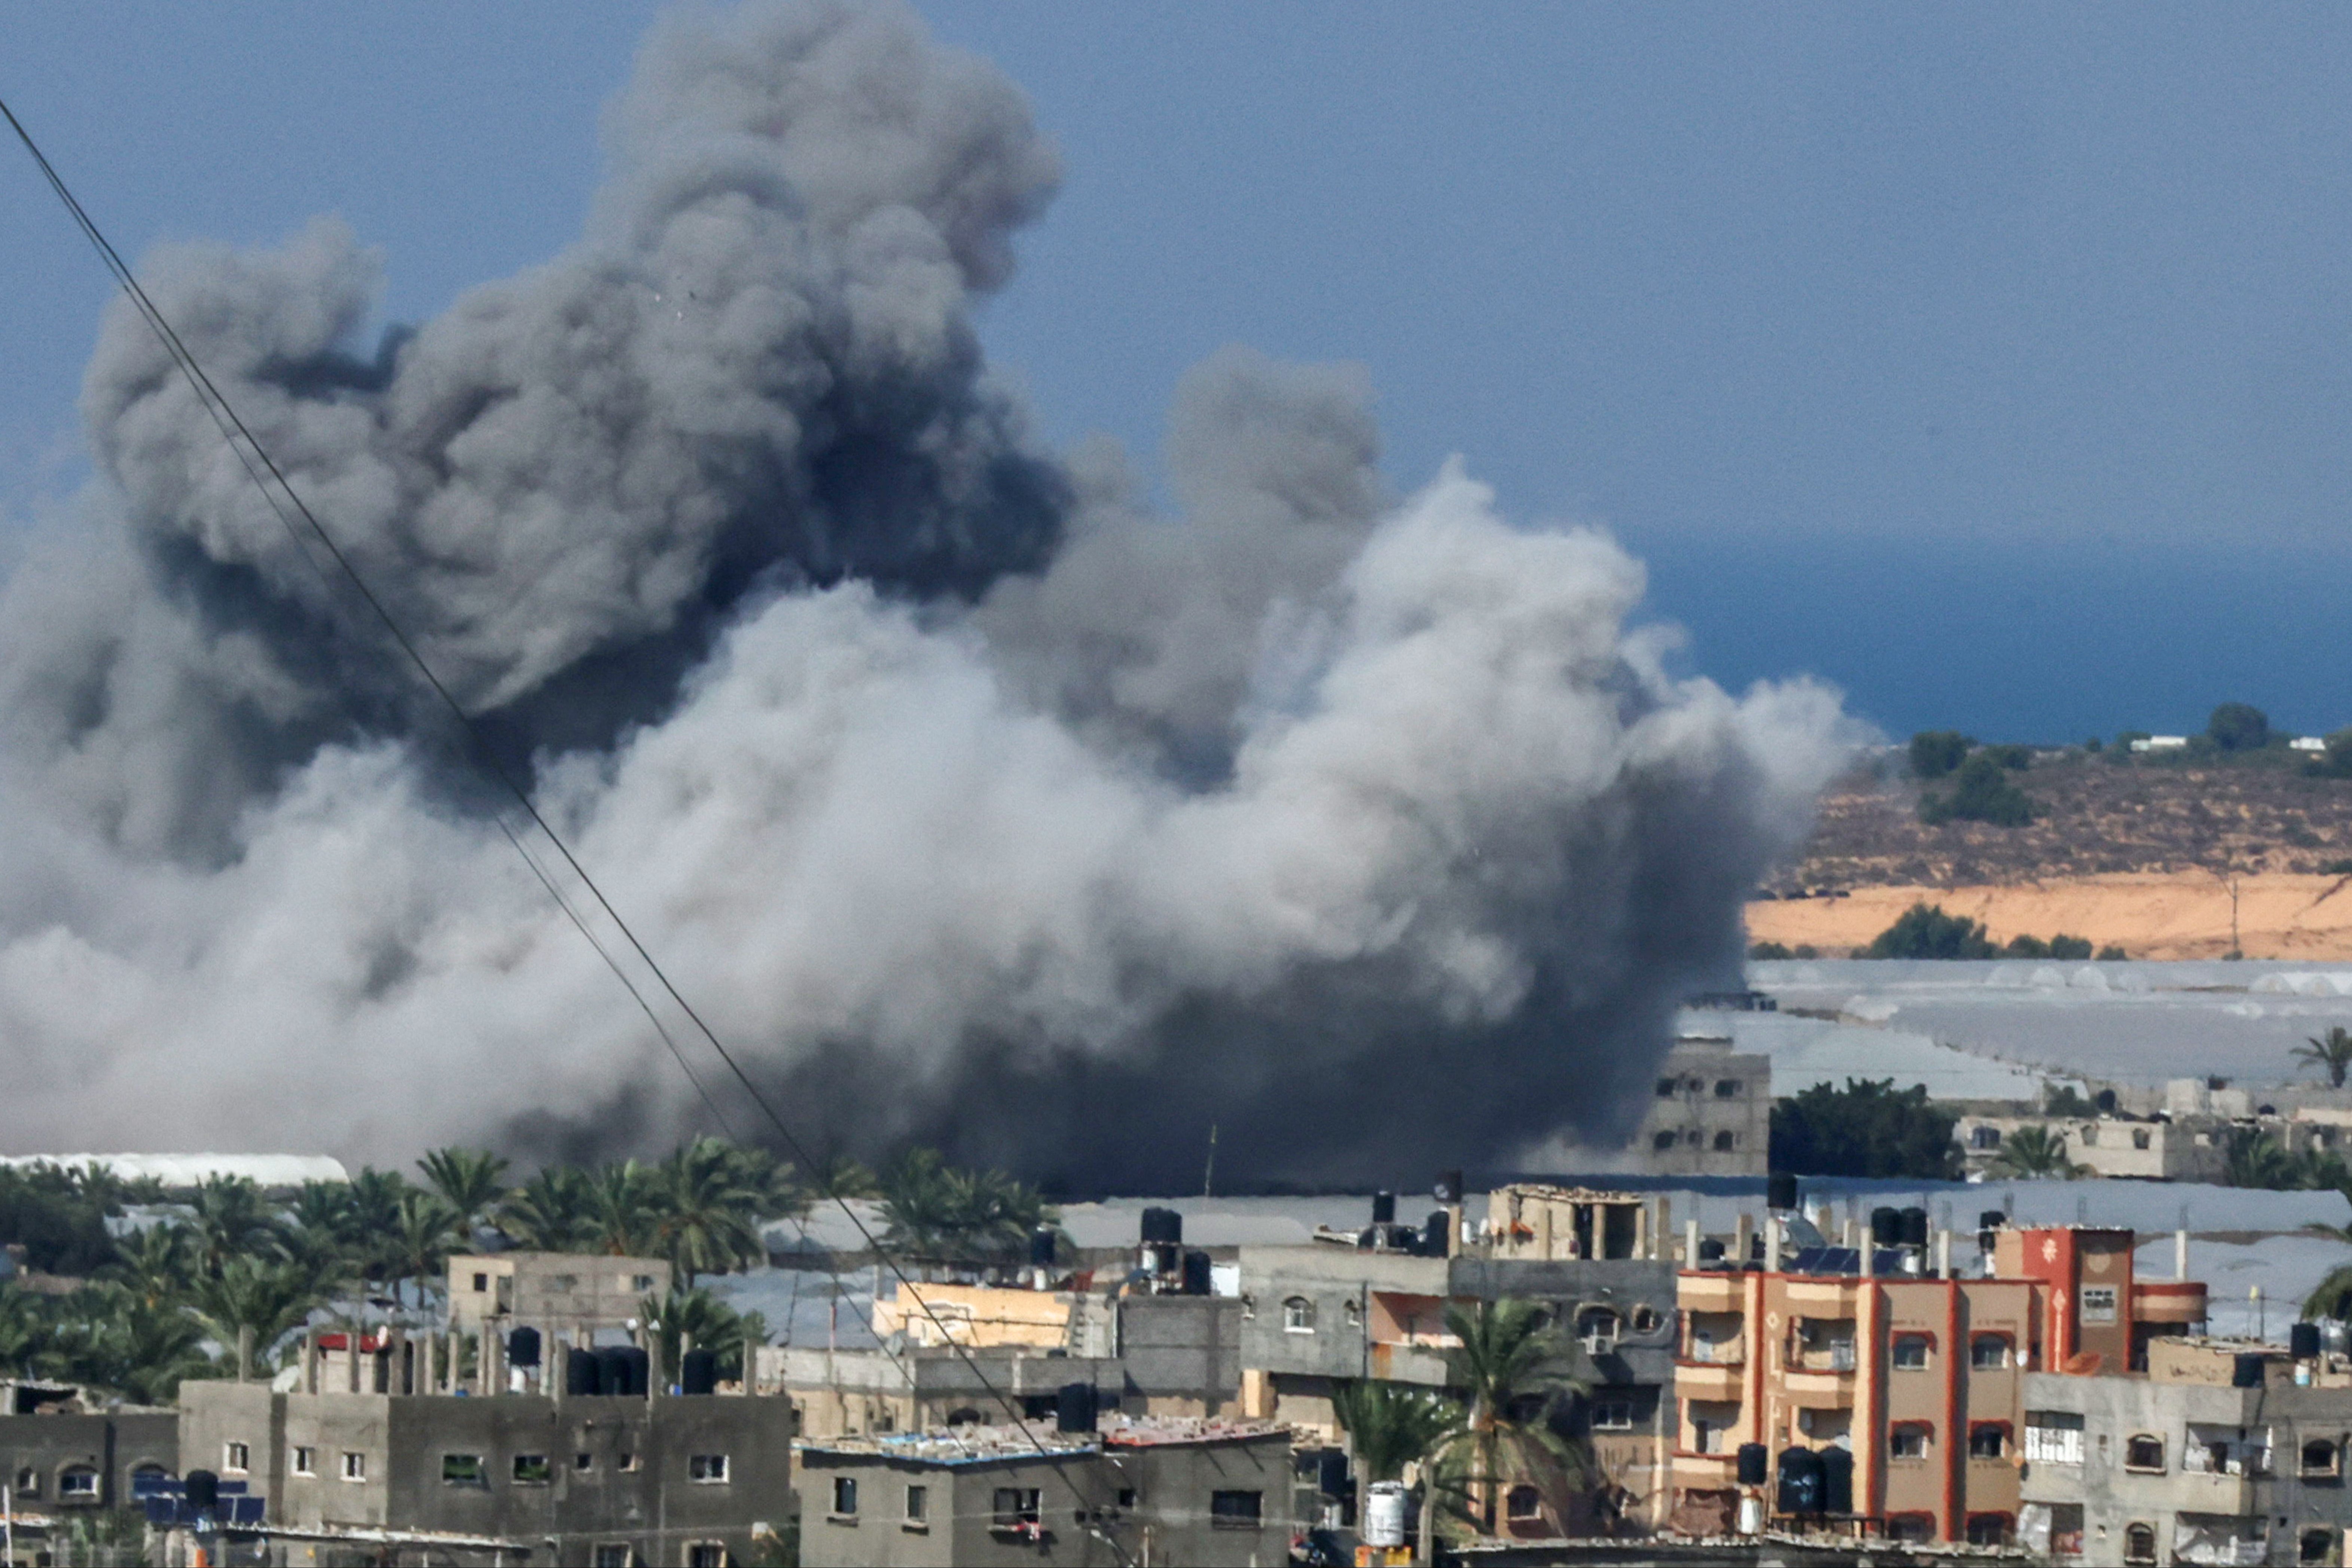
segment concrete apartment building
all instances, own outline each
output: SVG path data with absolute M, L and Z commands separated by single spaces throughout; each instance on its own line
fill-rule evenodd
M 261 1384 L 193 1380 L 181 1388 L 179 1455 L 186 1466 L 209 1468 L 267 1499 L 268 1529 L 292 1563 L 324 1560 L 362 1540 L 440 1563 L 594 1564 L 594 1568 L 709 1568 L 746 1559 L 763 1537 L 782 1531 L 793 1503 L 790 1472 L 791 1410 L 783 1401 L 719 1395 L 682 1396 L 278 1392 Z
M 2347 1487 L 2347 1442 L 2352 1442 L 2352 1364 L 2340 1355 L 2295 1357 L 2274 1347 L 2182 1339 L 2153 1344 L 2147 1375 L 2071 1377 L 2032 1373 L 2025 1380 L 2022 1542 L 2053 1561 L 2093 1567 L 2162 1563 L 2342 1563 L 2352 1508 Z
M 807 1568 L 990 1565 L 1173 1563 L 1193 1568 L 1268 1568 L 1287 1561 L 1292 1532 L 1290 1440 L 1286 1431 L 1265 1424 L 1111 1417 L 1094 1434 L 995 1426 L 896 1436 L 805 1440 L 797 1446 L 802 1563 Z
M 1654 1091 L 1640 1127 L 1626 1146 L 1622 1163 L 1627 1171 L 1647 1175 L 1760 1177 L 1768 1172 L 1770 1099 L 1770 1057 L 1736 1051 L 1729 1033 L 1690 1032 L 1680 1037 L 1659 1069 Z
M 478 1333 L 485 1322 L 537 1326 L 549 1341 L 556 1330 L 620 1331 L 637 1320 L 646 1298 L 666 1299 L 671 1285 L 671 1266 L 663 1259 L 518 1251 L 486 1255 L 451 1255 L 446 1263 L 446 1300 L 451 1328 Z
M 76 1386 L 32 1381 L 0 1381 L 0 1478 L 10 1486 L 16 1508 L 59 1516 L 125 1506 L 140 1476 L 178 1474 L 178 1416 L 173 1409 L 96 1405 Z
M 2079 1376 L 2146 1365 L 2151 1345 L 2203 1322 L 2206 1295 L 2201 1284 L 2135 1280 L 2131 1232 L 2074 1227 L 1998 1232 L 1981 1278 L 1963 1278 L 1944 1260 L 1931 1274 L 1925 1247 L 1808 1249 L 1787 1268 L 1687 1269 L 1678 1277 L 1682 1340 L 1673 1384 L 1680 1407 L 1673 1459 L 1675 1530 L 1691 1534 L 1721 1533 L 1748 1507 L 1769 1517 L 1789 1511 L 1788 1478 L 1813 1476 L 1828 1495 L 1802 1512 L 1836 1517 L 1901 1541 L 2000 1544 L 2014 1539 L 2022 1506 L 2018 1444 L 2026 1374 L 2052 1369 Z M 1767 1466 L 1782 1487 L 1766 1485 Z
M 1956 1120 L 1954 1133 L 1969 1173 L 1989 1170 L 2008 1141 L 2023 1126 L 2042 1127 L 2063 1144 L 2068 1160 L 2100 1177 L 2191 1182 L 2218 1182 L 2226 1166 L 2231 1122 L 2205 1115 L 2172 1121 L 2109 1115 L 2086 1119 L 1965 1114 Z

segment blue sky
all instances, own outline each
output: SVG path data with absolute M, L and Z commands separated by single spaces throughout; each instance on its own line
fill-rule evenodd
M 2352 722 L 2343 621 L 2352 470 L 2352 12 L 2314 7 L 1660 7 L 938 4 L 921 6 L 941 36 L 992 57 L 1028 90 L 1068 164 L 1065 194 L 1023 246 L 1023 273 L 983 321 L 992 351 L 1055 442 L 1108 431 L 1149 461 L 1175 376 L 1224 342 L 1371 367 L 1396 483 L 1414 486 L 1458 450 L 1518 517 L 1604 523 L 1652 565 L 1651 613 L 1690 628 L 1687 665 L 1729 683 L 1811 671 L 1894 732 L 1933 724 L 2035 740 L 2195 726 L 2216 701 L 2244 698 L 2304 730 Z M 390 318 L 432 313 L 466 286 L 542 258 L 574 234 L 595 175 L 594 121 L 653 5 L 90 6 L 35 0 L 11 8 L 0 86 L 122 247 L 187 237 L 270 242 L 316 211 L 337 211 L 386 254 Z M 0 164 L 0 509 L 25 514 L 74 482 L 73 399 L 105 280 L 20 156 Z

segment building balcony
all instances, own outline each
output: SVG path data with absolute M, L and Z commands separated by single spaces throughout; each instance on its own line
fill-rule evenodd
M 1850 1408 L 1854 1402 L 1855 1374 L 1850 1370 L 1824 1368 L 1792 1368 L 1782 1373 L 1781 1384 L 1783 1391 L 1792 1405 L 1804 1408 Z
M 1678 1361 L 1675 1372 L 1675 1391 L 1677 1397 L 1713 1401 L 1737 1401 L 1742 1396 L 1745 1370 L 1739 1363 L 1706 1363 Z
M 1738 1273 L 1710 1271 L 1683 1272 L 1677 1279 L 1677 1304 L 1685 1311 L 1738 1311 L 1743 1309 L 1746 1302 L 1744 1276 Z
M 1698 1454 L 1685 1450 L 1675 1452 L 1672 1463 L 1674 1485 L 1689 1489 L 1710 1489 L 1732 1487 L 1737 1484 L 1737 1453 Z

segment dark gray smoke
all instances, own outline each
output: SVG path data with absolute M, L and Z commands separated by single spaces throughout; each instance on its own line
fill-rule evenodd
M 1563 1131 L 1609 1132 L 1649 1074 L 1676 995 L 1737 972 L 1741 894 L 1796 838 L 1844 742 L 1834 697 L 1805 685 L 1727 695 L 1663 671 L 1659 637 L 1628 629 L 1641 570 L 1597 533 L 1511 528 L 1458 468 L 1402 499 L 1384 487 L 1361 374 L 1223 352 L 1178 389 L 1166 455 L 1179 515 L 1145 505 L 1114 450 L 1044 454 L 982 364 L 968 317 L 1056 178 L 1018 92 L 989 66 L 935 46 L 903 11 L 804 4 L 674 22 L 655 34 L 607 127 L 612 171 L 585 237 L 550 265 L 467 296 L 445 317 L 364 350 L 376 263 L 331 222 L 268 254 L 184 247 L 142 264 L 161 304 L 447 681 L 478 714 L 680 985 L 823 1147 L 872 1153 L 911 1136 L 1076 1185 L 1192 1180 L 1211 1122 L 1234 1175 L 1318 1179 L 1496 1159 Z M 399 662 L 280 525 L 134 320 L 109 316 L 84 397 L 101 479 L 7 584 L 0 608 L 0 1025 L 14 1074 L 0 1135 L 14 1147 L 317 1144 L 366 1157 L 463 1138 L 539 1151 L 658 1145 L 703 1116 L 674 1063 L 465 787 Z

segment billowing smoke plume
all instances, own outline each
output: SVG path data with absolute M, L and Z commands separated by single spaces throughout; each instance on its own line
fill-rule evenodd
M 1194 1178 L 1209 1125 L 1235 1177 L 1333 1178 L 1497 1160 L 1549 1135 L 1613 1130 L 1662 1049 L 1675 998 L 1736 973 L 1742 893 L 1795 839 L 1844 742 L 1834 697 L 1803 685 L 1728 695 L 1664 672 L 1660 637 L 1628 628 L 1640 568 L 1597 533 L 1514 529 L 1457 468 L 1404 498 L 1386 490 L 1361 376 L 1227 350 L 1179 388 L 1166 455 L 1181 515 L 1155 515 L 1108 449 L 1045 453 L 982 363 L 968 312 L 1012 268 L 1011 237 L 1050 197 L 1057 167 L 1013 86 L 895 12 L 797 5 L 673 24 L 656 34 L 608 121 L 612 174 L 577 247 L 364 353 L 376 264 L 332 223 L 266 254 L 182 247 L 143 264 L 161 306 L 686 992 L 821 1148 L 874 1153 L 910 1136 L 1053 1179 L 1140 1187 Z M 529 1152 L 654 1147 L 708 1121 L 643 1016 L 516 856 L 396 656 L 263 500 L 142 326 L 110 314 L 84 395 L 100 479 L 0 598 L 0 1031 L 12 1069 L 0 1140 L 13 1148 L 320 1145 L 366 1158 L 471 1139 Z

